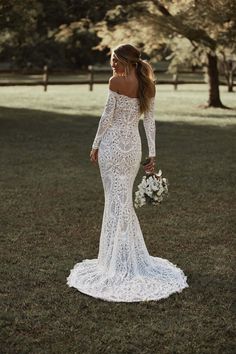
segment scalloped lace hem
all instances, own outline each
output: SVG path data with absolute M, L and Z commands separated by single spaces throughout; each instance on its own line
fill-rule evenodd
M 98 259 L 86 259 L 81 262 L 75 264 L 68 277 L 67 278 L 67 285 L 70 287 L 74 287 L 82 293 L 104 301 L 117 302 L 134 302 L 160 300 L 168 297 L 172 294 L 182 292 L 184 288 L 188 288 L 187 277 L 181 269 L 166 259 L 150 256 L 154 265 L 149 274 L 137 274 L 126 277 L 115 273 L 104 272 L 98 265 Z

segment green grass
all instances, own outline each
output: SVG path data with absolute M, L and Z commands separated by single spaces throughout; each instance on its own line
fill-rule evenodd
M 42 86 L 32 87 L 4 87 L 0 88 L 0 107 L 24 108 L 50 112 L 55 112 L 68 115 L 85 116 L 100 116 L 107 94 L 106 85 L 95 85 L 94 89 L 91 93 L 87 85 L 62 85 L 60 86 L 48 86 L 48 92 L 43 92 Z M 228 93 L 226 87 L 221 87 L 221 95 L 223 103 L 233 109 L 230 110 L 209 108 L 210 109 L 203 109 L 199 107 L 207 101 L 207 85 L 180 85 L 177 91 L 174 90 L 172 85 L 161 85 L 157 86 L 156 103 L 156 119 L 160 122 L 186 122 L 190 124 L 223 126 L 236 124 L 236 104 L 235 93 Z
M 157 141 L 158 166 L 170 182 L 169 199 L 158 208 L 142 208 L 136 211 L 142 228 L 146 244 L 151 255 L 166 258 L 183 269 L 188 278 L 189 288 L 159 301 L 132 303 L 112 303 L 92 298 L 66 285 L 66 278 L 74 264 L 84 259 L 97 257 L 104 199 L 99 169 L 89 161 L 89 153 L 106 96 L 105 86 L 98 85 L 91 94 L 86 87 L 69 86 L 49 87 L 49 93 L 42 92 L 42 88 L 1 88 L 0 105 L 1 172 L 0 176 L 1 218 L 1 238 L 3 250 L 1 254 L 1 353 L 14 354 L 106 353 L 110 354 L 125 353 L 155 354 L 234 353 L 233 302 L 234 287 L 233 282 L 233 202 L 235 198 L 234 180 L 235 110 L 206 110 L 196 107 L 206 100 L 206 88 L 184 86 L 175 93 L 170 87 L 158 87 L 156 111 L 158 132 Z M 222 101 L 235 109 L 234 94 L 222 92 Z M 143 143 L 143 158 L 148 154 L 143 126 L 140 120 L 140 132 Z M 135 191 L 143 173 L 141 168 L 133 186 Z

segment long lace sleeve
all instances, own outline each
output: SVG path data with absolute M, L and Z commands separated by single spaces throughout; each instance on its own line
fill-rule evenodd
M 152 97 L 150 103 L 150 107 L 148 111 L 144 113 L 143 123 L 147 139 L 148 146 L 149 150 L 149 157 L 152 156 L 156 156 L 156 140 L 155 142 L 156 134 L 156 129 L 154 113 L 154 107 L 155 97 Z
M 116 103 L 116 97 L 109 89 L 108 97 L 105 106 L 104 110 L 100 119 L 97 131 L 92 146 L 92 148 L 96 149 L 99 147 L 102 137 L 107 129 L 110 125 L 113 117 Z

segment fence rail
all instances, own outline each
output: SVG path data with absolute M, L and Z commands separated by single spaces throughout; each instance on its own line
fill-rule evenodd
M 50 85 L 88 85 L 90 91 L 92 91 L 95 84 L 105 84 L 108 82 L 108 78 L 112 75 L 112 71 L 108 69 L 96 69 L 92 66 L 89 66 L 87 71 L 65 71 L 67 70 L 59 71 L 49 71 L 47 66 L 44 66 L 42 71 L 23 70 L 5 71 L 0 71 L 0 86 L 43 86 L 45 93 Z M 187 70 L 178 72 L 174 74 L 170 74 L 165 70 L 153 70 L 157 77 L 156 83 L 163 85 L 167 84 L 172 85 L 176 91 L 179 85 L 188 84 L 202 84 L 206 83 L 205 78 L 205 73 L 199 70 L 193 71 Z M 220 80 L 220 85 L 227 85 L 226 80 L 223 80 L 221 75 Z M 179 78 L 185 75 L 185 79 Z M 162 77 L 159 80 L 158 74 Z

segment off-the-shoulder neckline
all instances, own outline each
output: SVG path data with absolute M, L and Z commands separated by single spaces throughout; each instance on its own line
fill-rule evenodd
M 139 98 L 137 97 L 132 97 L 122 94 L 120 94 L 110 89 L 107 90 L 110 91 L 110 92 L 119 96 L 121 96 L 131 99 L 139 100 Z M 153 99 L 156 97 L 154 96 L 152 97 L 150 98 Z
M 131 99 L 138 99 L 138 97 L 132 97 L 122 94 L 120 94 L 110 89 L 108 89 L 111 93 L 116 94 L 119 96 L 123 96 Z

